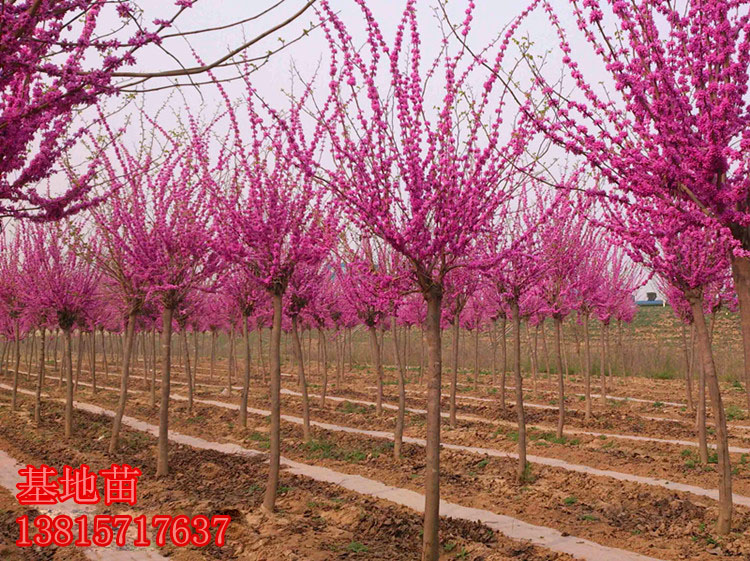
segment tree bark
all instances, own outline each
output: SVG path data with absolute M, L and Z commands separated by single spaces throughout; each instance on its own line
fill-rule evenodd
M 292 326 L 293 346 L 296 357 L 298 369 L 298 377 L 300 389 L 302 396 L 303 422 L 303 440 L 308 443 L 311 439 L 309 401 L 305 376 L 303 353 L 298 327 L 298 320 L 297 316 L 292 316 Z
M 603 406 L 606 406 L 607 393 L 606 366 L 606 357 L 607 353 L 606 342 L 606 337 L 605 333 L 607 328 L 607 324 L 602 324 L 601 343 L 600 369 L 601 385 L 601 394 L 600 398 Z
M 151 372 L 150 395 L 150 405 L 152 408 L 155 407 L 156 401 L 156 391 L 155 387 L 156 381 L 156 362 L 157 352 L 156 333 L 156 329 L 152 329 L 151 333 L 152 339 L 152 357 Z
M 557 362 L 558 378 L 558 407 L 559 411 L 558 415 L 557 434 L 557 439 L 562 439 L 565 419 L 564 375 L 562 360 L 561 338 L 562 324 L 562 318 L 554 318 L 555 330 L 555 341 Z
M 108 384 L 109 372 L 109 366 L 106 349 L 106 343 L 105 332 L 103 328 L 101 329 L 102 341 L 103 357 L 105 372 L 105 385 Z
M 480 331 L 478 324 L 475 328 L 475 336 L 474 361 L 475 385 L 478 386 L 480 385 L 479 358 L 479 353 Z
M 182 343 L 182 356 L 183 354 L 185 372 L 188 390 L 188 415 L 192 415 L 193 407 L 194 386 L 193 381 L 194 378 L 190 360 L 190 351 L 188 341 L 187 330 L 183 327 L 181 330 L 181 335 L 180 339 Z
M 328 382 L 328 357 L 327 340 L 323 329 L 319 328 L 318 330 L 319 340 L 322 347 L 322 388 L 320 400 L 320 404 L 321 408 L 325 408 Z
M 425 499 L 423 537 L 423 552 L 422 561 L 438 561 L 440 552 L 439 539 L 439 505 L 440 497 L 439 486 L 441 402 L 441 343 L 440 324 L 442 297 L 442 289 L 433 285 L 426 291 L 427 312 L 425 327 L 427 343 L 428 361 L 426 438 Z
M 157 477 L 167 476 L 169 471 L 168 466 L 168 426 L 170 391 L 171 359 L 171 351 L 172 319 L 174 310 L 171 308 L 164 308 L 162 315 L 162 371 L 158 442 Z
M 501 371 L 500 394 L 500 406 L 502 410 L 506 410 L 506 383 L 507 361 L 507 336 L 506 332 L 507 324 L 507 319 L 504 315 L 501 319 L 501 349 L 502 351 L 501 356 L 502 358 L 501 363 L 502 367 Z
M 239 421 L 241 426 L 247 428 L 247 408 L 249 392 L 250 376 L 250 362 L 251 358 L 250 353 L 250 334 L 247 325 L 248 317 L 243 317 L 242 321 L 243 327 L 243 334 L 245 346 L 245 364 L 243 380 L 243 384 L 239 414 Z
M 582 319 L 583 323 L 584 353 L 584 365 L 585 387 L 585 420 L 590 421 L 592 417 L 591 379 L 591 354 L 590 341 L 589 318 L 589 314 L 584 312 Z
M 268 479 L 264 497 L 263 506 L 267 512 L 274 512 L 279 478 L 280 456 L 280 397 L 281 375 L 281 335 L 282 313 L 282 293 L 272 292 L 273 318 L 269 348 L 270 392 L 271 409 L 270 422 L 270 442 Z
M 455 428 L 456 424 L 456 399 L 458 372 L 459 344 L 460 339 L 459 335 L 459 318 L 455 317 L 452 325 L 453 337 L 453 350 L 450 389 L 449 419 L 451 428 Z
M 740 320 L 743 343 L 744 365 L 744 378 L 746 399 L 748 408 L 750 411 L 750 258 L 746 257 L 732 257 L 732 270 L 736 293 L 738 298 Z
M 46 328 L 42 325 L 41 330 L 40 361 L 40 365 L 39 374 L 37 378 L 35 396 L 34 419 L 35 424 L 38 428 L 41 424 L 41 415 L 40 411 L 41 405 L 41 396 L 45 373 L 45 355 L 46 333 Z
M 514 337 L 514 372 L 515 392 L 518 428 L 518 454 L 517 477 L 519 483 L 524 483 L 527 477 L 526 442 L 526 431 L 525 414 L 523 404 L 523 381 L 521 369 L 521 323 L 519 307 L 517 300 L 512 300 L 511 304 L 513 317 Z
M 215 370 L 216 346 L 216 342 L 217 334 L 216 330 L 212 329 L 211 332 L 211 339 L 210 362 L 210 382 L 213 383 L 214 376 Z
M 717 532 L 722 535 L 728 534 L 731 530 L 732 518 L 732 491 L 731 470 L 726 419 L 717 374 L 715 368 L 709 335 L 703 312 L 703 299 L 701 295 L 690 294 L 689 299 L 693 313 L 699 349 L 708 387 L 715 422 L 717 447 L 719 480 L 719 515 L 717 523 Z
M 399 348 L 398 333 L 395 318 L 392 323 L 392 330 L 394 346 L 394 352 L 397 364 L 398 384 L 399 397 L 398 404 L 398 410 L 394 435 L 394 458 L 398 460 L 401 456 L 401 452 L 403 437 L 405 410 L 405 370 Z
M 12 395 L 11 408 L 12 411 L 16 411 L 17 407 L 17 392 L 19 380 L 20 358 L 20 333 L 19 320 L 16 318 L 15 325 L 15 360 Z
M 372 356 L 376 374 L 377 382 L 376 413 L 378 416 L 382 415 L 383 382 L 383 372 L 379 342 L 376 330 L 374 325 L 367 325 L 371 348 Z
M 692 372 L 690 354 L 690 350 L 689 350 L 685 324 L 683 323 L 681 327 L 682 340 L 683 344 L 683 353 L 685 361 L 685 375 L 686 395 L 688 410 L 690 414 L 693 414 L 695 410 L 695 406 L 693 398 L 692 385 Z M 691 328 L 691 340 L 693 336 Z
M 64 432 L 65 438 L 68 439 L 72 437 L 73 428 L 72 424 L 73 418 L 73 381 L 72 358 L 72 338 L 70 329 L 63 330 L 64 335 L 65 353 L 65 368 L 67 372 L 66 399 L 65 409 Z
M 135 333 L 136 316 L 132 312 L 127 319 L 126 332 L 126 339 L 122 367 L 120 393 L 118 405 L 113 422 L 113 426 L 108 451 L 110 455 L 114 454 L 117 450 L 122 420 L 125 410 L 127 400 L 128 386 L 128 382 L 130 370 L 130 363 Z

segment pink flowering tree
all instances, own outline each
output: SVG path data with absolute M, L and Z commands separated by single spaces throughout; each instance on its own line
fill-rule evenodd
M 161 308 L 162 354 L 162 371 L 157 476 L 168 475 L 168 427 L 171 363 L 171 345 L 174 316 L 189 294 L 215 273 L 215 254 L 210 250 L 212 209 L 206 189 L 212 170 L 206 156 L 207 145 L 211 132 L 211 124 L 201 127 L 191 118 L 182 137 L 168 133 L 156 122 L 146 118 L 159 142 L 154 144 L 162 147 L 159 159 L 149 150 L 129 154 L 121 145 L 108 160 L 106 167 L 110 181 L 117 187 L 108 208 L 96 213 L 108 249 L 106 260 L 114 269 L 108 276 L 117 279 L 120 296 L 127 305 L 128 316 L 137 314 L 144 301 L 153 298 Z M 115 423 L 124 411 L 123 393 L 127 391 L 127 378 L 123 376 L 121 391 L 121 405 Z
M 38 226 L 30 228 L 24 241 L 25 249 L 24 274 L 35 280 L 29 285 L 29 299 L 31 306 L 46 317 L 57 328 L 63 331 L 65 343 L 66 397 L 64 425 L 65 438 L 71 438 L 73 430 L 73 397 L 72 332 L 75 328 L 84 329 L 93 310 L 97 306 L 96 295 L 100 274 L 92 264 L 64 244 L 65 230 L 56 226 Z
M 339 227 L 337 213 L 331 204 L 324 200 L 322 191 L 315 189 L 313 179 L 294 166 L 289 145 L 277 123 L 269 124 L 254 107 L 255 91 L 247 80 L 247 113 L 244 119 L 235 109 L 220 84 L 216 86 L 225 97 L 229 126 L 229 144 L 232 150 L 232 167 L 220 160 L 215 167 L 228 169 L 231 189 L 214 178 L 211 186 L 215 214 L 216 250 L 226 262 L 233 264 L 264 291 L 271 300 L 273 312 L 270 347 L 271 442 L 269 478 L 263 505 L 271 513 L 275 508 L 280 460 L 280 429 L 281 339 L 283 298 L 297 266 L 314 266 L 323 261 L 333 247 Z M 299 106 L 293 105 L 291 112 L 298 117 Z
M 506 199 L 516 164 L 525 149 L 523 134 L 504 139 L 504 88 L 494 74 L 488 77 L 466 50 L 445 46 L 433 61 L 423 62 L 416 0 L 407 1 L 391 41 L 386 39 L 376 18 L 364 0 L 356 0 L 364 19 L 364 49 L 327 0 L 320 1 L 322 26 L 330 45 L 330 93 L 326 101 L 309 108 L 318 123 L 312 136 L 304 134 L 305 127 L 291 119 L 285 119 L 287 132 L 296 146 L 297 161 L 310 177 L 327 185 L 360 229 L 390 245 L 410 266 L 413 286 L 422 293 L 428 309 L 425 323 L 428 351 L 426 498 L 423 539 L 425 560 L 435 561 L 438 557 L 441 358 L 440 321 L 446 275 L 453 269 L 472 265 L 472 251 L 477 235 L 489 224 L 496 209 Z M 489 64 L 497 70 L 503 64 L 512 29 L 502 37 Z M 330 158 L 319 160 L 314 141 L 320 135 L 326 136 Z M 484 87 L 471 100 L 466 87 L 478 76 Z M 459 33 L 468 35 L 473 13 L 470 8 Z M 426 84 L 431 92 L 440 92 L 440 99 L 427 99 Z M 380 85 L 391 84 L 387 92 Z
M 644 4 L 613 0 L 570 1 L 566 3 L 573 13 L 573 22 L 582 33 L 599 65 L 607 72 L 607 80 L 602 80 L 600 71 L 588 73 L 571 43 L 571 31 L 565 28 L 558 4 L 547 0 L 537 0 L 533 3 L 544 11 L 558 39 L 561 62 L 570 83 L 558 84 L 559 72 L 533 67 L 533 87 L 526 101 L 520 102 L 523 114 L 535 130 L 582 159 L 601 176 L 602 184 L 591 189 L 598 196 L 605 195 L 615 200 L 631 196 L 636 201 L 662 201 L 656 212 L 680 209 L 688 221 L 706 219 L 705 226 L 718 232 L 706 239 L 731 237 L 729 252 L 738 298 L 744 346 L 747 401 L 750 407 L 750 167 L 746 154 L 750 146 L 750 102 L 748 98 L 750 51 L 750 7 L 747 3 L 712 0 L 693 2 L 658 0 Z M 547 107 L 543 114 L 533 107 Z M 692 205 L 681 205 L 677 201 L 690 201 Z

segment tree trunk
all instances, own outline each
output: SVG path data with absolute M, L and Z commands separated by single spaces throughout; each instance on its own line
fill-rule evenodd
M 688 410 L 691 415 L 695 412 L 695 405 L 693 400 L 692 385 L 692 372 L 690 354 L 690 350 L 689 350 L 685 324 L 683 323 L 681 327 L 682 340 L 683 344 L 683 353 L 685 361 L 685 373 L 686 395 Z M 691 340 L 693 336 L 691 328 Z
M 216 342 L 217 334 L 216 330 L 211 329 L 211 338 L 210 361 L 210 382 L 213 383 L 215 370 L 216 348 Z
M 500 406 L 502 410 L 506 410 L 506 383 L 507 361 L 507 336 L 506 331 L 507 323 L 507 319 L 504 315 L 501 319 L 501 363 L 500 402 Z
M 108 384 L 109 371 L 109 367 L 106 349 L 106 343 L 105 332 L 103 328 L 101 330 L 102 339 L 103 359 L 105 371 L 105 385 Z
M 367 326 L 370 342 L 372 355 L 376 374 L 377 382 L 376 413 L 379 417 L 382 415 L 383 380 L 383 371 L 380 350 L 380 346 L 376 330 L 373 324 Z
M 164 308 L 162 315 L 162 371 L 158 442 L 157 477 L 167 476 L 169 471 L 168 466 L 168 426 L 170 391 L 171 359 L 171 351 L 172 319 L 174 310 L 170 308 Z
M 399 343 L 396 323 L 394 318 L 392 325 L 392 330 L 394 346 L 394 352 L 397 364 L 398 384 L 399 397 L 398 406 L 398 410 L 394 435 L 394 458 L 398 460 L 401 456 L 401 452 L 403 437 L 405 410 L 405 371 L 404 366 L 399 349 Z
M 558 439 L 562 439 L 565 419 L 564 375 L 562 360 L 561 339 L 562 321 L 559 317 L 554 319 L 555 331 L 555 341 L 557 361 L 558 379 L 558 407 L 559 411 L 558 415 L 557 436 Z
M 263 507 L 269 513 L 274 511 L 279 478 L 280 456 L 280 397 L 281 375 L 281 355 L 282 293 L 272 293 L 273 319 L 269 349 L 270 393 L 271 408 L 270 423 L 270 442 L 268 479 L 264 497 Z
M 750 411 L 750 258 L 746 257 L 732 257 L 732 269 L 735 288 L 738 299 L 740 320 L 743 343 L 744 365 L 744 378 L 747 406 Z
M 234 368 L 235 359 L 234 338 L 234 328 L 233 326 L 230 332 L 229 343 L 228 369 L 227 371 L 227 391 L 231 396 L 232 386 L 232 372 Z
M 592 417 L 591 379 L 591 353 L 590 342 L 589 319 L 589 313 L 583 313 L 584 355 L 585 396 L 585 420 L 590 421 Z
M 526 439 L 526 433 L 525 414 L 523 404 L 523 381 L 521 369 L 521 323 L 519 307 L 517 300 L 512 300 L 511 304 L 512 308 L 514 332 L 514 373 L 515 391 L 518 428 L 518 456 L 517 476 L 519 483 L 524 483 L 527 478 Z
M 696 413 L 696 426 L 698 437 L 699 456 L 702 465 L 707 466 L 709 458 L 707 440 L 706 415 L 706 380 L 705 371 L 703 367 L 703 360 L 701 356 L 700 361 L 701 361 L 699 375 L 698 402 L 698 407 Z
M 328 382 L 328 357 L 327 340 L 323 329 L 318 329 L 319 340 L 322 346 L 322 388 L 320 402 L 321 408 L 325 408 Z
M 188 416 L 192 415 L 193 408 L 194 386 L 194 374 L 191 368 L 190 357 L 190 351 L 188 341 L 187 330 L 183 327 L 181 330 L 182 353 L 184 361 L 184 365 L 188 391 Z
M 711 347 L 710 339 L 703 312 L 703 299 L 701 295 L 691 294 L 689 299 L 693 313 L 699 349 L 709 391 L 716 429 L 719 481 L 719 515 L 717 523 L 717 533 L 724 536 L 730 532 L 732 520 L 732 491 L 731 470 L 726 419 Z
M 539 361 L 538 346 L 539 324 L 535 326 L 533 341 L 533 346 L 534 368 L 533 372 L 534 376 L 533 381 L 533 390 L 536 395 L 537 391 L 537 379 L 539 372 Z
M 606 329 L 606 324 L 602 324 L 602 331 L 600 337 L 601 354 L 600 359 L 601 397 L 600 398 L 603 406 L 606 406 L 607 393 L 606 378 L 606 354 L 607 354 L 605 333 Z
M 40 412 L 41 404 L 41 396 L 46 366 L 45 362 L 46 328 L 42 325 L 41 330 L 40 361 L 40 368 L 36 383 L 34 418 L 35 424 L 38 428 L 41 424 L 41 416 Z
M 135 336 L 135 330 L 136 316 L 132 312 L 127 319 L 126 332 L 126 340 L 122 367 L 120 393 L 118 404 L 114 420 L 108 452 L 111 455 L 117 451 L 118 443 L 122 420 L 125 410 L 127 399 L 131 355 Z
M 245 363 L 241 401 L 239 412 L 239 421 L 241 426 L 247 428 L 247 408 L 249 392 L 250 376 L 250 362 L 251 358 L 250 347 L 250 335 L 247 324 L 248 322 L 248 317 L 243 317 L 242 319 L 245 348 Z
M 302 396 L 303 422 L 303 438 L 305 442 L 311 441 L 309 402 L 305 375 L 303 353 L 298 327 L 298 320 L 297 316 L 292 316 L 292 325 L 293 347 L 296 357 L 298 369 L 298 377 L 300 389 Z
M 19 380 L 20 356 L 20 333 L 19 320 L 16 320 L 15 325 L 15 361 L 11 407 L 12 412 L 17 410 L 17 392 Z
M 425 294 L 427 305 L 427 312 L 425 327 L 428 351 L 428 373 L 426 435 L 425 496 L 422 561 L 438 561 L 440 553 L 439 538 L 439 503 L 440 499 L 439 484 L 440 429 L 441 419 L 441 341 L 440 324 L 442 297 L 442 289 L 432 285 Z
M 198 374 L 199 348 L 199 343 L 198 332 L 197 327 L 194 327 L 193 332 L 194 358 L 192 366 L 193 376 L 193 383 L 195 387 Z
M 479 353 L 480 331 L 478 324 L 475 328 L 475 336 L 474 361 L 475 385 L 479 386 L 480 382 L 479 361 Z
M 83 332 L 79 329 L 77 340 L 77 362 L 75 380 L 75 386 L 74 390 L 77 394 L 80 376 L 82 367 L 83 349 Z
M 545 357 L 546 373 L 548 377 L 551 376 L 551 364 L 549 350 L 547 343 L 545 324 L 544 320 L 540 325 L 541 329 L 542 339 L 542 346 Z
M 493 321 L 490 329 L 491 343 L 491 363 L 492 373 L 491 384 L 494 388 L 497 382 L 497 325 L 496 321 Z
M 152 337 L 152 356 L 151 373 L 150 396 L 150 405 L 152 408 L 155 407 L 156 401 L 156 391 L 155 387 L 156 381 L 156 362 L 157 352 L 156 333 L 156 329 L 152 329 L 151 333 Z
M 459 343 L 459 318 L 455 317 L 452 325 L 453 337 L 453 351 L 451 376 L 449 416 L 451 429 L 456 427 L 456 397 L 458 373 Z
M 63 330 L 64 335 L 65 353 L 65 370 L 67 370 L 66 401 L 65 408 L 64 431 L 65 438 L 68 439 L 72 437 L 73 427 L 73 381 L 72 358 L 72 338 L 70 329 Z

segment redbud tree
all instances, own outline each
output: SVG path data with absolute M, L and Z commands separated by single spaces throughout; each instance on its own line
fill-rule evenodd
M 408 0 L 390 41 L 386 39 L 377 20 L 364 0 L 356 0 L 364 19 L 364 33 L 356 38 L 328 1 L 320 2 L 322 27 L 330 45 L 330 92 L 325 102 L 309 108 L 317 121 L 313 136 L 326 135 L 328 154 L 322 164 L 299 122 L 287 120 L 286 129 L 297 148 L 297 161 L 310 177 L 326 184 L 357 226 L 365 232 L 382 239 L 409 263 L 413 286 L 420 291 L 427 305 L 426 332 L 428 351 L 427 454 L 423 557 L 430 561 L 438 559 L 441 357 L 440 320 L 445 278 L 451 269 L 472 266 L 471 251 L 478 234 L 489 224 L 496 209 L 505 199 L 515 169 L 512 165 L 524 151 L 524 136 L 504 137 L 504 88 L 494 73 L 489 76 L 465 49 L 452 49 L 446 38 L 434 60 L 423 61 L 416 0 Z M 498 70 L 505 61 L 510 36 L 506 33 L 497 47 L 489 65 Z M 473 15 L 470 9 L 459 32 L 468 35 Z M 476 78 L 482 81 L 481 91 L 471 92 L 469 86 Z M 435 100 L 428 92 L 440 92 Z

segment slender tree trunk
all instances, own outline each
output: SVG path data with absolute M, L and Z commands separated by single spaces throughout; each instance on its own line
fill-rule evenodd
M 191 369 L 190 357 L 190 353 L 188 341 L 187 330 L 183 327 L 181 331 L 179 339 L 182 344 L 182 353 L 188 390 L 188 416 L 192 415 L 193 408 L 194 390 L 193 373 Z
M 247 324 L 248 322 L 248 317 L 243 317 L 242 320 L 243 334 L 245 346 L 245 358 L 243 384 L 239 414 L 239 421 L 241 426 L 247 428 L 247 408 L 249 392 L 250 378 L 250 362 L 251 358 L 250 347 L 250 335 Z
M 590 421 L 592 417 L 591 379 L 591 354 L 590 341 L 589 318 L 589 313 L 584 313 L 582 319 L 583 323 L 584 353 L 584 365 L 585 387 L 585 420 Z
M 211 338 L 210 361 L 210 379 L 211 383 L 213 383 L 215 371 L 216 347 L 216 342 L 217 334 L 216 330 L 212 329 L 211 332 Z
M 558 381 L 558 407 L 559 409 L 557 431 L 557 438 L 562 440 L 565 418 L 564 376 L 562 360 L 561 340 L 562 322 L 561 318 L 554 318 L 555 332 L 555 342 L 557 359 Z
M 146 337 L 146 332 L 145 330 L 141 332 L 141 350 L 143 361 L 143 385 L 144 389 L 148 389 L 148 349 Z
M 397 327 L 395 320 L 392 323 L 392 330 L 394 346 L 394 352 L 397 364 L 398 384 L 399 397 L 398 406 L 398 410 L 394 435 L 394 458 L 398 460 L 401 456 L 401 452 L 403 437 L 405 410 L 405 371 L 403 362 L 399 350 L 399 344 Z
M 170 391 L 171 357 L 172 319 L 174 310 L 171 308 L 164 308 L 162 315 L 162 367 L 161 396 L 158 440 L 157 477 L 162 477 L 167 476 L 169 472 L 168 463 L 168 426 Z
M 303 420 L 303 440 L 308 443 L 311 439 L 309 401 L 305 376 L 303 353 L 298 327 L 298 320 L 297 316 L 292 316 L 292 326 L 293 346 L 296 357 L 298 369 L 298 377 L 300 389 L 302 396 Z
M 683 351 L 685 362 L 685 373 L 686 395 L 689 414 L 693 414 L 695 410 L 695 405 L 693 400 L 692 383 L 692 378 L 690 352 L 688 345 L 688 341 L 687 337 L 685 324 L 683 323 L 681 327 L 682 340 L 683 344 Z M 692 329 L 691 331 L 691 339 L 692 337 Z
M 97 394 L 96 365 L 96 329 L 93 327 L 89 339 L 90 344 L 89 363 L 89 368 L 91 372 L 92 380 L 92 393 Z
M 726 419 L 711 347 L 710 339 L 703 312 L 703 299 L 701 295 L 691 294 L 688 296 L 693 314 L 698 344 L 708 387 L 715 422 L 717 447 L 719 480 L 719 515 L 717 523 L 717 531 L 721 536 L 730 533 L 732 521 L 732 491 L 731 470 Z
M 17 410 L 17 392 L 19 380 L 20 358 L 20 333 L 19 320 L 15 320 L 15 361 L 11 407 L 12 412 Z
M 372 354 L 377 381 L 376 414 L 380 417 L 382 414 L 383 382 L 383 371 L 381 359 L 380 346 L 376 330 L 373 324 L 367 326 L 370 341 Z
M 502 367 L 501 371 L 500 406 L 502 410 L 506 410 L 506 384 L 507 362 L 507 336 L 506 332 L 507 324 L 507 319 L 504 315 L 501 319 L 501 363 Z
M 460 337 L 459 328 L 460 330 L 459 319 L 457 315 L 454 319 L 452 326 L 453 336 L 453 350 L 451 375 L 449 417 L 451 429 L 456 427 L 456 398 L 458 374 L 459 346 Z
M 527 474 L 526 445 L 526 431 L 525 414 L 523 404 L 523 381 L 521 369 L 521 322 L 518 302 L 514 299 L 511 303 L 512 308 L 514 332 L 514 371 L 515 391 L 518 428 L 518 457 L 517 476 L 519 483 L 525 482 Z
M 744 378 L 747 407 L 750 411 L 750 258 L 746 257 L 732 257 L 732 269 L 735 288 L 738 299 L 740 320 L 743 342 L 744 366 Z
M 194 326 L 193 332 L 194 358 L 192 366 L 193 372 L 193 381 L 195 386 L 198 374 L 199 348 L 198 328 Z
M 339 391 L 341 389 L 343 380 L 342 381 L 344 365 L 343 348 L 342 337 L 341 333 L 337 333 L 335 341 L 336 347 L 336 359 L 337 363 L 336 376 L 336 386 Z
M 271 409 L 270 424 L 269 474 L 265 493 L 263 506 L 267 512 L 274 512 L 279 478 L 280 456 L 280 420 L 281 352 L 282 293 L 272 293 L 273 318 L 269 348 L 270 392 Z
M 425 327 L 428 351 L 428 373 L 426 435 L 425 496 L 425 502 L 423 536 L 423 552 L 422 561 L 438 561 L 440 553 L 439 538 L 439 506 L 440 496 L 439 487 L 441 403 L 441 339 L 440 324 L 442 297 L 442 290 L 432 285 L 425 295 L 427 306 L 427 313 Z
M 479 386 L 480 382 L 479 359 L 480 330 L 478 324 L 475 329 L 474 361 L 475 385 Z
M 156 401 L 156 364 L 157 350 L 156 333 L 156 329 L 152 329 L 151 333 L 152 339 L 152 350 L 151 373 L 150 396 L 150 405 L 152 408 L 155 407 Z
M 231 395 L 232 387 L 232 372 L 234 368 L 235 361 L 234 336 L 234 328 L 233 326 L 230 332 L 229 349 L 228 369 L 227 374 L 227 392 Z
M 42 326 L 41 331 L 40 360 L 40 368 L 36 383 L 34 415 L 35 426 L 40 427 L 41 423 L 41 415 L 40 411 L 41 407 L 41 396 L 43 385 L 46 366 L 45 361 L 46 327 Z
M 135 313 L 131 313 L 127 319 L 126 332 L 126 339 L 122 367 L 120 393 L 117 409 L 115 414 L 108 452 L 111 455 L 117 451 L 122 420 L 125 410 L 127 399 L 131 357 L 135 336 L 135 329 L 136 317 Z
M 419 374 L 419 378 L 418 382 L 421 386 L 423 379 L 425 351 L 424 346 L 425 348 L 425 332 L 424 327 L 420 327 L 420 351 Z
M 549 350 L 547 343 L 545 324 L 544 320 L 540 325 L 541 329 L 542 339 L 542 346 L 545 357 L 546 373 L 548 377 L 551 376 L 551 364 Z
M 72 356 L 72 340 L 71 329 L 62 330 L 64 334 L 65 354 L 65 369 L 67 372 L 66 399 L 65 409 L 64 432 L 65 438 L 68 439 L 72 437 L 73 429 L 73 379 Z
M 601 370 L 600 374 L 601 378 L 601 401 L 603 406 L 606 406 L 607 394 L 607 378 L 606 374 L 607 356 L 607 336 L 608 324 L 602 324 L 601 343 L 601 355 L 600 366 Z
M 324 330 L 319 328 L 318 330 L 319 340 L 322 346 L 322 388 L 320 402 L 321 408 L 325 408 L 328 382 L 328 358 L 327 341 Z
M 54 370 L 57 371 L 59 370 L 58 363 L 58 348 L 59 330 L 60 329 L 56 328 L 54 334 L 54 348 L 53 352 Z
M 497 325 L 496 321 L 493 321 L 490 329 L 491 343 L 491 363 L 492 373 L 491 384 L 494 388 L 497 382 Z
M 77 342 L 77 362 L 75 380 L 75 386 L 74 390 L 77 394 L 82 365 L 83 351 L 83 332 L 79 329 L 78 333 Z
M 263 329 L 261 325 L 257 325 L 257 357 L 256 359 L 258 371 L 258 378 L 264 380 L 265 380 L 265 371 L 263 362 L 262 353 L 263 342 L 262 333 Z
M 31 364 L 33 356 L 35 349 L 36 336 L 35 329 L 30 329 L 30 342 L 27 336 L 26 370 L 26 377 L 27 383 L 30 379 L 31 373 Z
M 698 444 L 700 461 L 703 466 L 707 465 L 709 457 L 707 439 L 706 414 L 706 380 L 705 371 L 703 367 L 703 358 L 700 356 L 699 374 L 698 407 L 696 413 L 696 427 L 698 435 Z
M 537 324 L 534 331 L 532 352 L 533 360 L 533 390 L 536 395 L 537 392 L 537 379 L 539 371 L 538 339 L 539 331 L 539 325 Z
M 109 367 L 107 355 L 106 344 L 105 332 L 103 328 L 101 330 L 102 341 L 103 359 L 105 371 L 105 386 L 110 382 L 108 380 L 109 376 Z

